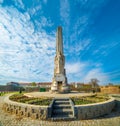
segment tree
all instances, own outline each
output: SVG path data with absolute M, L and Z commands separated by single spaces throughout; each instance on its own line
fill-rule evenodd
M 98 82 L 100 81 L 96 78 L 92 78 L 90 82 L 90 83 L 92 86 L 92 88 L 99 87 Z
M 113 83 L 108 83 L 109 86 L 113 86 Z
M 26 90 L 22 87 L 19 87 L 19 92 L 20 94 L 24 91 Z
M 92 78 L 90 81 L 91 87 L 92 85 L 93 93 L 95 93 L 95 92 L 100 90 L 99 87 L 98 82 L 100 81 L 96 78 Z
M 37 85 L 34 81 L 33 83 L 32 81 L 31 86 L 36 86 Z

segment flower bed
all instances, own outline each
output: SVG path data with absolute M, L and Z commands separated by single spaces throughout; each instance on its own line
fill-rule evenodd
M 15 94 L 9 97 L 10 100 L 23 103 L 37 105 L 49 105 L 52 99 L 52 98 L 43 97 L 39 98 L 28 97 L 23 94 Z
M 80 97 L 71 97 L 72 100 L 75 105 L 79 105 L 88 104 L 94 103 L 103 102 L 110 99 L 109 98 L 107 95 L 94 95 L 94 96 Z

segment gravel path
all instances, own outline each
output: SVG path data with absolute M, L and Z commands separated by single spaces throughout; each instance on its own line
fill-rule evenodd
M 2 106 L 3 100 L 5 97 L 6 96 L 2 96 L 1 98 L 0 96 L 0 126 L 120 126 L 120 111 L 116 111 L 111 113 L 111 114 L 101 118 L 97 119 L 88 120 L 84 120 L 68 121 L 61 121 L 57 122 L 47 121 L 34 120 L 27 118 L 21 118 L 14 115 L 9 115 L 11 114 L 6 113 L 2 110 Z

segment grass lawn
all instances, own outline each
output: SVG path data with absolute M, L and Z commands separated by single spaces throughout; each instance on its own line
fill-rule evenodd
M 48 106 L 51 102 L 53 98 L 49 97 L 43 97 L 39 98 L 29 97 L 25 96 L 22 92 L 22 94 L 17 93 L 11 96 L 10 97 L 9 99 L 13 101 L 24 103 L 28 104 L 39 105 L 43 105 Z M 79 97 L 71 97 L 72 100 L 75 105 L 80 105 L 94 103 L 102 102 L 110 99 L 109 98 L 107 95 L 103 94 L 96 94 L 96 95 L 84 97 L 83 96 Z
M 28 97 L 23 94 L 15 94 L 11 96 L 10 96 L 9 100 L 10 98 L 10 100 L 23 103 L 37 105 L 43 105 L 47 106 L 51 103 L 52 99 L 53 98 L 46 97 L 36 98 Z
M 88 104 L 94 103 L 103 102 L 110 99 L 109 98 L 107 95 L 101 94 L 97 94 L 93 96 L 81 97 L 71 97 L 72 100 L 75 105 L 79 105 Z

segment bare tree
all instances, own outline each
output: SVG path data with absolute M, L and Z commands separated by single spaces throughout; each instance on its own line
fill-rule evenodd
M 100 82 L 97 78 L 92 78 L 90 81 L 91 86 L 92 84 L 92 88 L 99 87 L 98 82 Z

